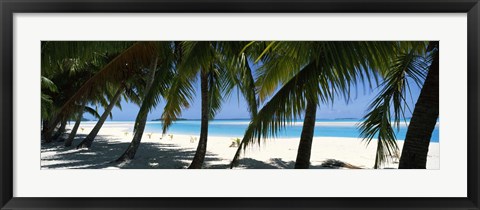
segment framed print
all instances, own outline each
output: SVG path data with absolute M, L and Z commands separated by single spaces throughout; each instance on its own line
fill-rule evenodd
M 75 2 L 42 1 L 2 1 L 1 66 L 1 128 L 0 209 L 63 209 L 74 208 L 97 209 L 211 209 L 308 209 L 360 209 L 381 208 L 404 209 L 478 209 L 478 116 L 479 5 L 477 0 L 457 1 L 318 1 L 178 1 L 103 1 Z

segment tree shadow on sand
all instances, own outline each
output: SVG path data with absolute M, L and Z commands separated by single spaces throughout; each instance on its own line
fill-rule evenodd
M 280 158 L 273 158 L 269 159 L 269 162 L 265 162 L 256 160 L 251 158 L 244 158 L 239 161 L 238 167 L 248 169 L 294 169 L 295 161 L 285 161 Z M 358 168 L 351 165 L 338 160 L 328 159 L 323 162 L 319 165 L 310 165 L 309 169 L 334 169 L 349 168 L 353 169 L 354 168 Z
M 122 155 L 129 145 L 129 143 L 120 141 L 113 136 L 100 135 L 96 137 L 95 141 L 90 149 L 76 149 L 75 146 L 83 140 L 86 136 L 81 134 L 76 136 L 71 147 L 65 148 L 62 141 L 54 142 L 41 146 L 42 150 L 41 169 L 184 169 L 188 167 L 196 151 L 192 148 L 182 148 L 172 143 L 159 141 L 154 143 L 148 142 L 141 143 L 134 159 L 120 164 L 112 162 Z M 235 168 L 250 169 L 294 169 L 295 161 L 285 161 L 280 158 L 271 158 L 268 162 L 261 161 L 251 158 L 241 158 Z M 215 154 L 207 152 L 204 168 L 209 169 L 229 169 L 230 160 L 222 159 Z M 330 159 L 325 161 L 320 165 L 311 165 L 309 169 L 328 169 L 351 168 L 359 168 L 338 160 Z
M 74 146 L 78 144 L 87 135 L 79 135 L 74 139 L 73 146 L 69 148 L 65 148 L 61 142 L 55 142 L 48 145 L 42 145 L 42 153 L 53 153 L 51 154 L 45 154 L 42 158 L 41 163 L 42 169 L 113 169 L 121 168 L 122 169 L 158 169 L 162 168 L 171 169 L 176 169 L 187 168 L 195 153 L 195 150 L 183 149 L 172 144 L 160 142 L 156 143 L 145 142 L 141 143 L 134 159 L 123 163 L 114 163 L 113 161 L 120 157 L 127 148 L 129 143 L 117 141 L 114 136 L 100 135 L 96 137 L 95 141 L 90 149 L 76 149 Z M 215 154 L 208 153 L 204 161 L 219 161 Z

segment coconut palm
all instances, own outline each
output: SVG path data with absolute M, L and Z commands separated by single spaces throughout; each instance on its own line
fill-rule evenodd
M 271 57 L 263 61 L 265 66 L 261 78 L 257 80 L 257 84 L 261 84 L 259 88 L 259 97 L 262 99 L 274 92 L 276 88 L 281 87 L 262 108 L 256 117 L 251 122 L 242 141 L 242 145 L 237 151 L 232 162 L 231 167 L 235 165 L 241 151 L 254 142 L 261 144 L 261 137 L 275 136 L 277 132 L 300 116 L 306 111 L 299 148 L 297 159 L 296 168 L 308 168 L 309 164 L 310 150 L 312 143 L 316 107 L 323 103 L 332 102 L 335 95 L 343 95 L 347 101 L 350 91 L 350 86 L 355 84 L 359 80 L 365 80 L 371 85 L 371 79 L 377 79 L 378 69 L 383 69 L 395 47 L 394 42 L 281 42 L 277 43 L 271 43 L 264 54 Z
M 384 163 L 389 162 L 392 157 L 395 157 L 399 149 L 396 143 L 395 127 L 399 128 L 400 124 L 400 120 L 405 118 L 405 109 L 408 109 L 406 102 L 412 82 L 420 87 L 425 77 L 428 65 L 431 61 L 425 54 L 425 42 L 415 42 L 411 45 L 405 45 L 398 48 L 399 52 L 393 58 L 391 63 L 383 77 L 383 83 L 379 86 L 383 88 L 369 106 L 369 112 L 365 115 L 364 120 L 360 125 L 361 135 L 368 144 L 374 137 L 377 137 L 377 149 L 374 168 L 379 168 Z
M 176 45 L 169 42 L 158 42 L 158 51 L 153 56 L 152 63 L 149 69 L 145 69 L 148 70 L 145 87 L 143 91 L 143 96 L 141 106 L 136 118 L 134 129 L 134 136 L 129 146 L 126 150 L 115 162 L 120 162 L 133 159 L 141 142 L 145 127 L 149 111 L 156 107 L 160 99 L 165 96 L 170 84 L 173 73 L 172 71 L 175 64 L 175 50 L 171 48 Z
M 41 96 L 41 105 L 42 127 L 42 132 L 41 130 L 42 137 L 46 143 L 50 142 L 53 130 L 56 125 L 56 123 L 54 127 L 52 124 L 54 124 L 48 119 L 52 116 L 49 115 L 55 110 L 54 97 L 58 92 L 58 89 L 54 82 L 49 79 L 45 76 L 41 75 L 41 87 L 42 91 Z
M 65 119 L 61 121 L 60 126 L 56 132 L 52 137 L 52 140 L 58 140 L 65 132 L 66 131 L 67 119 Z
M 117 87 L 117 88 L 114 95 L 113 96 L 110 100 L 109 104 L 106 108 L 101 116 L 91 131 L 77 146 L 77 148 L 90 148 L 95 138 L 106 120 L 111 113 L 112 110 L 114 106 L 118 103 L 120 98 L 126 87 L 122 85 L 123 86 Z
M 77 106 L 79 111 L 76 111 L 75 119 L 75 123 L 67 139 L 65 140 L 64 145 L 66 147 L 70 147 L 75 137 L 83 117 L 83 112 L 87 112 L 94 116 L 95 118 L 99 119 L 101 118 L 97 112 L 97 108 L 94 109 L 86 105 L 89 103 L 95 104 L 99 104 L 104 107 L 108 107 L 108 102 L 103 95 L 106 91 L 98 89 L 97 94 L 90 94 L 97 96 L 90 99 L 80 100 Z M 89 73 L 88 75 L 80 77 L 76 77 L 75 84 L 75 91 L 82 85 L 102 67 L 99 66 L 102 66 L 109 62 L 109 61 L 115 57 L 115 55 L 111 55 L 105 54 L 105 62 L 97 65 L 92 64 L 88 66 L 84 71 L 88 71 Z
M 119 86 L 108 84 L 102 88 L 106 92 L 106 96 L 109 102 L 105 109 L 103 114 L 99 118 L 99 119 L 91 131 L 77 146 L 77 148 L 90 148 L 96 137 L 101 128 L 108 117 L 112 118 L 112 112 L 113 107 L 117 106 L 121 109 L 120 103 L 123 94 L 125 100 L 130 100 L 134 103 L 139 104 L 138 94 L 143 91 L 139 84 L 145 75 L 142 76 L 143 72 L 139 72 L 138 74 L 132 75 L 119 85 Z
M 432 57 L 431 63 L 429 67 L 427 75 L 420 94 L 416 104 L 409 124 L 400 159 L 399 166 L 400 169 L 425 169 L 427 160 L 428 149 L 432 133 L 435 127 L 439 113 L 439 41 L 433 41 L 429 43 L 427 51 Z
M 58 78 L 66 76 L 66 72 L 62 72 L 57 75 L 42 75 L 42 125 L 42 138 L 46 144 L 58 138 L 64 132 L 67 120 L 66 118 L 62 119 L 58 118 L 53 118 L 51 114 L 55 112 L 58 107 L 65 99 L 61 97 L 65 94 L 68 94 L 68 90 L 64 89 L 65 83 L 62 84 L 58 79 Z M 61 125 L 54 134 L 54 130 L 60 122 Z M 52 79 L 48 79 L 47 76 L 51 78 Z
M 76 103 L 86 98 L 89 99 L 98 97 L 98 92 L 109 90 L 111 90 L 106 92 L 110 99 L 110 102 L 94 128 L 91 132 L 77 147 L 90 147 L 103 124 L 106 119 L 115 105 L 117 105 L 122 93 L 124 93 L 133 101 L 138 103 L 138 95 L 135 91 L 138 80 L 142 78 L 141 72 L 144 67 L 151 63 L 152 55 L 156 50 L 156 44 L 153 42 L 136 42 L 116 56 L 107 64 L 86 81 L 81 87 L 76 90 L 75 94 L 68 99 L 59 110 L 57 116 L 64 116 L 75 111 Z
M 200 78 L 201 112 L 201 125 L 199 142 L 196 151 L 195 155 L 189 167 L 191 169 L 197 169 L 202 167 L 206 155 L 208 132 L 208 121 L 214 118 L 215 114 L 221 107 L 223 98 L 227 97 L 235 86 L 240 81 L 251 81 L 240 88 L 249 103 L 249 109 L 252 113 L 256 111 L 256 101 L 254 90 L 248 88 L 247 84 L 253 84 L 253 77 L 249 71 L 248 67 L 248 62 L 237 43 L 233 42 L 183 42 L 181 46 L 182 51 L 181 62 L 178 64 L 176 77 L 168 94 L 164 111 L 162 115 L 163 123 L 163 132 L 165 133 L 167 129 L 171 124 L 181 114 L 181 110 L 187 108 L 195 93 L 193 86 L 198 79 L 197 74 Z
M 77 113 L 76 120 L 74 126 L 71 131 L 67 139 L 66 141 L 65 139 L 64 145 L 65 147 L 69 147 L 71 146 L 75 136 L 76 136 L 77 131 L 80 125 L 83 115 L 84 110 L 86 106 L 87 101 L 84 101 L 81 106 L 80 109 L 81 110 Z
M 61 82 L 72 82 L 66 79 L 71 73 L 83 72 L 82 71 L 78 71 L 89 65 L 104 61 L 103 55 L 107 52 L 113 53 L 123 51 L 136 43 L 134 42 L 96 42 L 72 41 L 41 41 L 41 64 L 42 77 L 49 78 L 63 74 L 64 77 L 61 77 Z M 62 100 L 53 100 L 51 101 L 57 103 L 56 106 L 50 106 L 46 103 L 45 110 L 42 105 L 42 118 L 43 122 L 42 135 L 45 142 L 52 142 L 52 133 L 59 123 L 66 122 L 70 116 L 74 114 L 74 110 L 77 104 L 70 102 L 67 110 L 63 104 L 73 94 L 66 94 L 64 92 L 56 96 L 63 97 Z M 73 85 L 67 84 L 69 85 L 63 86 L 70 92 L 77 91 L 72 89 Z M 44 89 L 42 89 L 42 94 L 44 94 Z
M 67 122 L 73 114 L 72 113 L 68 113 L 61 118 L 56 116 L 56 112 L 68 98 L 72 96 L 77 88 L 92 75 L 93 70 L 97 68 L 92 63 L 83 64 L 82 68 L 73 69 L 72 63 L 68 62 L 63 62 L 58 65 L 58 70 L 48 74 L 51 80 L 42 75 L 42 118 L 44 122 L 43 130 L 43 134 L 45 142 L 50 142 L 57 139 L 59 137 L 64 133 Z M 60 126 L 54 135 L 50 135 L 47 131 L 52 132 L 52 129 L 48 130 L 49 124 L 48 120 L 53 118 L 51 128 L 55 128 L 56 124 L 60 123 Z M 88 106 L 85 110 L 93 114 L 97 113 Z M 53 89 L 47 85 L 51 85 L 55 84 Z

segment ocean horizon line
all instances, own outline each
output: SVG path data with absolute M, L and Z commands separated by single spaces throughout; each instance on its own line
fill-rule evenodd
M 335 137 L 358 138 L 362 138 L 358 121 L 338 121 L 326 120 L 328 121 L 316 120 L 314 131 L 314 137 Z M 237 138 L 244 135 L 249 124 L 249 120 L 235 121 L 218 120 L 209 122 L 209 136 Z M 200 133 L 200 121 L 190 120 L 185 120 L 173 123 L 168 130 L 168 134 L 198 136 Z M 302 127 L 302 122 L 292 122 L 291 124 L 287 123 L 287 126 L 277 132 L 277 138 L 296 138 L 301 135 Z M 133 127 L 134 121 L 109 121 L 104 123 L 106 124 L 115 127 L 124 129 L 125 132 L 133 132 Z M 162 131 L 161 121 L 150 121 L 146 123 L 145 133 L 161 133 Z M 404 140 L 408 128 L 408 124 L 402 123 L 395 130 L 396 139 L 400 141 Z M 439 142 L 439 124 L 437 124 L 432 135 L 431 142 Z M 94 121 L 89 121 L 84 124 L 85 125 L 93 126 L 96 122 Z
M 334 121 L 355 122 L 359 122 L 363 121 L 363 118 L 318 118 L 314 120 L 317 121 Z M 230 121 L 228 120 L 235 121 L 251 121 L 251 119 L 249 118 L 221 118 L 223 119 L 218 119 L 208 120 L 211 121 Z M 108 119 L 104 122 L 135 122 L 135 119 L 127 120 L 112 120 Z M 193 119 L 181 118 L 174 121 L 201 121 L 201 119 Z M 97 120 L 99 119 L 83 119 L 80 121 L 85 122 L 99 121 Z M 411 119 L 411 117 L 407 117 L 409 118 L 400 119 L 400 123 L 404 122 L 405 121 L 409 122 Z M 151 120 L 147 120 L 147 122 L 160 122 L 163 120 L 157 119 L 149 119 Z M 299 118 L 291 121 L 292 122 L 299 122 L 304 120 L 303 118 Z M 439 120 L 436 121 L 439 122 Z M 394 123 L 393 120 L 392 123 Z
M 358 121 L 363 119 L 361 118 L 318 118 L 314 120 L 356 120 Z M 219 119 L 214 119 L 209 121 L 220 120 L 246 120 L 250 121 L 252 119 L 250 118 L 223 118 Z M 175 121 L 199 121 L 202 119 L 196 119 L 181 118 Z M 112 120 L 108 119 L 105 121 L 111 121 L 109 122 L 115 121 L 122 122 L 130 122 L 130 121 L 134 122 L 135 120 L 136 119 L 122 120 Z M 99 119 L 90 119 L 86 118 L 88 119 L 82 119 L 82 121 L 96 121 Z M 147 121 L 161 121 L 163 120 L 157 119 L 151 119 Z M 304 118 L 299 118 L 295 120 L 294 121 L 304 120 L 302 119 Z M 409 119 L 411 118 L 407 118 L 405 119 Z

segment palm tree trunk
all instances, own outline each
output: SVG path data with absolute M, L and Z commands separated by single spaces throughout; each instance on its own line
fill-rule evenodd
M 83 116 L 84 109 L 86 105 L 86 101 L 85 100 L 82 104 L 81 108 L 78 114 L 75 124 L 70 133 L 68 138 L 67 139 L 64 143 L 65 148 L 66 147 L 70 147 L 72 144 L 74 137 L 75 137 L 81 122 L 81 120 Z
M 208 74 L 204 69 L 201 73 L 201 112 L 202 110 L 201 117 L 201 128 L 199 141 L 195 155 L 189 169 L 200 169 L 202 166 L 205 158 L 207 145 L 208 130 L 209 112 L 208 89 L 209 85 L 208 84 Z
M 54 140 L 56 140 L 64 134 L 67 122 L 67 120 L 63 120 L 61 123 L 59 128 L 56 132 L 51 139 Z
M 51 120 L 50 120 L 47 126 L 44 130 L 45 130 L 42 137 L 43 137 L 44 143 L 51 143 L 53 140 L 54 131 L 59 122 L 60 122 L 59 117 L 55 117 Z
M 143 135 L 147 120 L 148 115 L 148 111 L 146 112 L 142 111 L 149 105 L 143 103 L 145 103 L 145 98 L 150 90 L 155 76 L 155 71 L 157 64 L 158 60 L 157 56 L 152 63 L 151 70 L 147 83 L 144 94 L 144 97 L 141 109 L 140 109 L 138 114 L 137 119 L 139 119 L 136 126 L 134 136 L 129 146 L 125 152 L 115 161 L 118 162 L 122 162 L 124 161 L 133 159 L 136 153 L 141 142 L 142 137 Z
M 400 169 L 425 169 L 427 160 L 428 149 L 432 133 L 435 127 L 439 112 L 439 52 L 437 51 L 434 57 L 427 76 L 416 104 L 409 124 L 400 159 L 399 166 Z
M 49 121 L 47 120 L 42 120 L 42 128 L 41 133 L 42 135 L 46 133 L 48 129 Z
M 316 112 L 317 108 L 317 104 L 308 99 L 307 103 L 301 136 L 296 159 L 295 165 L 295 169 L 308 169 L 310 165 L 311 148 L 313 140 L 315 124 Z
M 143 115 L 145 116 L 141 116 L 140 122 L 138 123 L 135 131 L 134 136 L 129 146 L 125 152 L 115 161 L 117 162 L 121 162 L 133 159 L 137 151 L 141 141 L 144 131 L 146 125 L 147 117 L 148 114 Z
M 87 147 L 85 148 L 90 148 L 96 136 L 100 130 L 110 113 L 113 108 L 119 99 L 124 90 L 124 86 L 120 87 L 119 88 L 110 102 L 110 103 L 92 130 L 87 136 L 77 147 L 78 148 L 82 148 Z
M 379 156 L 378 152 L 375 156 L 374 169 L 378 169 L 380 166 Z M 382 140 L 379 135 L 379 138 L 377 140 L 377 152 L 379 147 L 380 149 L 382 146 Z
M 51 142 L 51 138 L 53 134 L 52 121 L 48 121 L 46 126 L 45 124 L 42 132 L 42 138 L 44 143 L 49 143 Z

